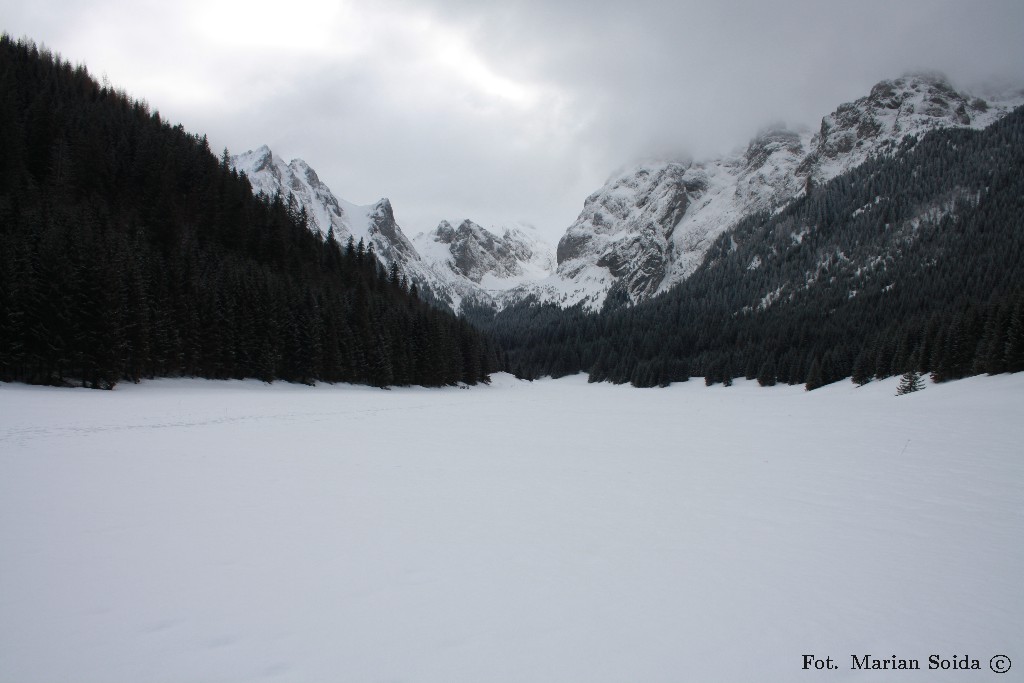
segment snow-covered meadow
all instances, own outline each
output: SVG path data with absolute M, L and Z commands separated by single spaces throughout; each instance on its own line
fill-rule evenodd
M 706 386 L 699 380 L 660 390 L 589 384 L 581 377 L 525 383 L 497 374 L 491 386 L 437 390 L 160 380 L 98 392 L 0 384 L 0 682 L 22 683 L 67 681 L 105 683 L 259 681 L 553 682 L 950 681 L 1019 680 L 1024 662 L 1024 375 L 972 378 L 896 398 L 896 379 L 856 388 L 847 381 L 808 394 L 802 387 Z M 919 660 L 923 671 L 851 671 L 851 655 Z M 978 659 L 982 671 L 927 670 L 932 656 Z M 990 672 L 989 659 L 1003 653 L 1014 662 L 1009 677 Z M 804 670 L 804 655 L 832 658 L 837 670 Z

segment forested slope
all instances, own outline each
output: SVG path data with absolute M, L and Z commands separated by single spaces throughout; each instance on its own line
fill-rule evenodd
M 763 382 L 807 383 L 809 389 L 849 376 L 860 382 L 913 370 L 932 373 L 935 379 L 1024 370 L 1024 110 L 1018 110 L 984 130 L 941 130 L 907 142 L 894 155 L 876 158 L 822 186 L 814 187 L 779 213 L 749 216 L 718 240 L 697 272 L 677 288 L 645 304 L 626 308 L 612 292 L 601 315 L 525 303 L 496 315 L 480 310 L 472 311 L 473 319 L 493 330 L 508 351 L 510 368 L 523 376 L 560 375 L 586 370 L 592 379 L 651 386 L 703 375 L 710 384 L 743 376 Z
M 275 198 L 254 196 L 248 180 L 211 152 L 206 139 L 169 124 L 145 104 L 95 82 L 83 66 L 75 67 L 33 44 L 0 37 L 0 293 L 0 380 L 110 387 L 122 379 L 181 375 L 222 378 L 346 381 L 385 386 L 395 384 L 438 385 L 485 380 L 497 360 L 493 346 L 465 322 L 430 307 L 381 270 L 373 253 L 344 247 L 307 229 L 305 215 Z

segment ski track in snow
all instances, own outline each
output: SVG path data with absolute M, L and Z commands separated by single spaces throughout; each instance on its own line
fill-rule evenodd
M 895 398 L 897 378 L 856 388 L 846 381 L 809 393 L 801 387 L 758 388 L 752 381 L 708 388 L 699 379 L 661 390 L 588 384 L 583 376 L 526 383 L 498 374 L 491 386 L 440 389 L 273 385 L 250 381 L 157 380 L 101 392 L 0 384 L 0 681 L 143 683 L 147 681 L 737 681 L 986 681 L 990 657 L 1003 653 L 1023 667 L 1024 591 L 1024 420 L 1024 375 L 971 378 Z M 875 672 L 850 670 L 851 654 L 918 659 L 925 671 Z M 926 671 L 930 654 L 978 658 L 982 672 Z M 802 655 L 832 656 L 839 670 L 803 672 Z
M 7 444 L 23 446 L 38 438 L 51 437 L 55 438 L 89 436 L 99 434 L 138 430 L 156 430 L 247 423 L 259 421 L 274 421 L 293 422 L 298 420 L 312 422 L 331 420 L 354 420 L 368 415 L 398 411 L 404 412 L 438 408 L 442 403 L 424 403 L 419 405 L 407 405 L 398 407 L 350 408 L 343 410 L 291 412 L 233 415 L 217 417 L 193 417 L 171 421 L 158 420 L 123 424 L 74 424 L 55 426 L 43 426 L 0 428 L 0 448 Z

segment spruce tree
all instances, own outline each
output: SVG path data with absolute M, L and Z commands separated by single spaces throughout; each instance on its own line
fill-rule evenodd
M 814 390 L 824 385 L 824 382 L 821 363 L 817 357 L 815 357 L 812 362 L 809 369 L 805 384 L 805 388 L 808 392 Z
M 912 369 L 904 373 L 897 391 L 898 396 L 922 390 L 926 388 L 919 372 Z
M 872 378 L 871 363 L 871 353 L 866 349 L 862 349 L 858 355 L 853 366 L 851 380 L 860 387 L 870 382 Z
M 760 370 L 757 374 L 756 378 L 760 386 L 774 386 L 776 383 L 776 367 L 774 357 L 769 357 L 762 365 Z

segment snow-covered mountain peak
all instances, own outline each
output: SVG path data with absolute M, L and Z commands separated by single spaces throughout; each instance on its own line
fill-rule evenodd
M 466 219 L 455 228 L 445 221 L 428 236 L 418 236 L 418 246 L 408 239 L 397 222 L 391 201 L 385 197 L 370 205 L 356 205 L 336 197 L 314 170 L 301 158 L 284 163 L 266 145 L 231 158 L 232 167 L 248 176 L 255 192 L 272 197 L 279 193 L 285 201 L 294 201 L 298 210 L 305 209 L 311 228 L 326 236 L 331 230 L 339 243 L 344 245 L 350 238 L 369 246 L 387 269 L 396 264 L 408 281 L 416 283 L 422 295 L 458 311 L 464 302 L 495 303 L 491 292 L 505 290 L 549 275 L 554 269 L 554 251 L 540 239 L 534 230 L 526 231 L 517 226 L 506 226 L 500 237 Z
M 941 74 L 925 72 L 877 82 L 865 96 L 839 106 L 824 117 L 814 131 L 772 125 L 762 130 L 744 147 L 722 158 L 698 162 L 686 159 L 649 160 L 614 172 L 603 186 L 587 198 L 579 215 L 552 250 L 528 225 L 486 229 L 471 220 L 441 221 L 436 229 L 408 240 L 399 227 L 388 199 L 363 207 L 336 198 L 311 167 L 299 158 L 286 164 L 264 146 L 233 158 L 232 165 L 249 176 L 255 191 L 292 198 L 307 211 L 311 226 L 326 235 L 330 229 L 342 243 L 350 236 L 371 243 L 385 265 L 395 262 L 426 293 L 458 310 L 464 300 L 501 305 L 528 296 L 565 306 L 581 303 L 593 309 L 601 307 L 610 291 L 618 291 L 615 301 L 638 301 L 671 288 L 694 273 L 714 240 L 753 212 L 778 210 L 814 185 L 823 183 L 863 163 L 872 156 L 894 152 L 905 138 L 944 127 L 985 127 L 1024 102 L 1024 91 L 993 87 L 981 98 L 957 89 Z
M 651 220 L 670 219 L 684 212 L 687 202 L 687 193 L 698 193 L 705 188 L 705 180 L 699 169 L 691 173 L 689 164 L 672 161 L 646 162 L 634 168 L 623 171 L 612 177 L 605 185 L 586 199 L 581 214 L 559 242 L 558 255 L 559 266 L 582 256 L 597 236 L 608 237 L 598 241 L 603 245 L 614 243 L 627 227 L 650 227 Z
M 245 172 L 251 183 L 257 174 L 269 174 L 278 179 L 281 174 L 279 169 L 280 161 L 276 160 L 270 148 L 265 145 L 256 149 L 231 157 L 230 161 L 233 168 L 240 172 Z
M 394 213 L 392 205 L 388 198 L 382 198 L 372 206 L 371 215 L 377 217 L 381 220 L 394 221 Z
M 279 193 L 285 201 L 291 195 L 298 205 L 306 208 L 311 227 L 325 235 L 332 229 L 340 241 L 351 235 L 357 240 L 366 236 L 360 225 L 358 217 L 361 212 L 355 207 L 353 221 L 348 217 L 345 209 L 305 162 L 298 158 L 286 164 L 265 145 L 256 149 L 231 157 L 230 161 L 233 168 L 246 174 L 255 192 L 272 197 Z
M 367 230 L 370 237 L 370 241 L 376 245 L 377 252 L 383 256 L 386 264 L 396 261 L 407 266 L 412 263 L 419 261 L 420 257 L 412 243 L 405 235 L 396 221 L 390 199 L 384 198 L 367 209 L 368 226 Z
M 722 233 L 753 212 L 776 210 L 804 193 L 810 184 L 825 182 L 865 162 L 872 155 L 892 153 L 908 135 L 920 136 L 932 129 L 961 126 L 985 127 L 1024 102 L 1020 92 L 984 99 L 956 90 L 941 73 L 919 73 L 877 83 L 866 96 L 840 106 L 823 118 L 817 130 L 793 130 L 779 124 L 762 130 L 745 148 L 723 158 L 697 163 L 679 160 L 647 162 L 616 172 L 604 185 L 585 200 L 581 213 L 559 241 L 557 278 L 539 283 L 531 293 L 564 306 L 580 302 L 598 309 L 613 287 L 624 291 L 626 300 L 637 301 L 668 289 L 689 276 L 702 261 L 709 246 Z
M 298 158 L 292 160 L 287 166 L 293 171 L 296 181 L 302 179 L 304 185 L 314 188 L 326 188 L 314 170 L 303 160 Z
M 312 228 L 325 236 L 332 229 L 337 240 L 343 244 L 351 237 L 357 242 L 361 239 L 369 245 L 377 234 L 385 236 L 386 241 L 374 246 L 378 254 L 384 254 L 396 249 L 407 252 L 411 251 L 411 244 L 398 227 L 390 201 L 386 197 L 371 205 L 357 205 L 337 198 L 326 184 L 322 182 L 314 169 L 301 159 L 294 159 L 286 163 L 265 146 L 231 157 L 231 164 L 235 169 L 246 174 L 255 192 L 272 197 L 279 193 L 285 201 L 292 197 L 299 208 L 305 208 Z
M 254 150 L 232 157 L 231 163 L 236 170 L 246 173 L 255 192 L 261 192 L 271 197 L 279 193 L 287 201 L 290 197 L 299 208 L 305 208 L 311 228 L 326 236 L 331 230 L 339 243 L 344 244 L 351 238 L 357 242 L 361 240 L 368 246 L 372 245 L 386 266 L 397 259 L 401 265 L 407 259 L 416 260 L 415 250 L 396 223 L 390 201 L 385 198 L 372 205 L 360 206 L 337 198 L 312 168 L 303 159 L 294 159 L 286 164 L 265 145 Z
M 822 119 L 819 130 L 811 141 L 811 150 L 797 171 L 817 182 L 824 182 L 858 165 L 874 154 L 892 153 L 905 137 L 912 135 L 920 136 L 931 130 L 950 127 L 965 127 L 984 128 L 1022 102 L 1021 98 L 991 101 L 957 90 L 944 75 L 936 72 L 920 72 L 877 83 L 866 96 L 841 105 Z
M 418 234 L 413 241 L 425 260 L 481 287 L 488 292 L 502 291 L 548 275 L 554 270 L 555 261 L 552 248 L 538 236 L 535 230 L 517 225 L 507 225 L 497 228 L 501 234 L 497 234 L 466 218 L 456 226 L 444 219 L 432 232 Z
M 743 154 L 746 173 L 754 172 L 761 168 L 775 155 L 800 155 L 804 154 L 805 135 L 779 124 L 763 130 L 751 141 Z
M 557 245 L 558 277 L 573 284 L 569 286 L 543 284 L 561 304 L 585 303 L 596 308 L 614 283 L 620 281 L 634 300 L 653 294 L 665 276 L 665 266 L 671 259 L 674 229 L 693 201 L 700 197 L 708 187 L 707 169 L 676 161 L 649 161 L 614 175 L 605 186 L 587 198 L 581 213 Z

